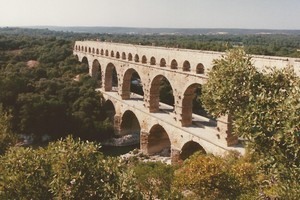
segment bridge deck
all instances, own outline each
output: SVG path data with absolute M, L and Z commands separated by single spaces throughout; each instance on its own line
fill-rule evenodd
M 174 118 L 174 114 L 172 111 L 173 107 L 162 103 L 160 103 L 160 112 L 154 113 L 149 113 L 147 109 L 144 106 L 144 102 L 141 96 L 135 94 L 131 94 L 131 98 L 127 100 L 122 100 L 116 91 L 111 91 L 107 92 L 99 88 L 97 91 L 100 91 L 104 97 L 108 97 L 110 99 L 114 99 L 130 107 L 134 108 L 134 109 L 160 121 L 167 123 L 172 126 L 176 127 L 176 128 L 200 138 L 217 146 L 225 150 L 236 150 L 243 154 L 245 150 L 242 145 L 233 147 L 228 147 L 224 144 L 215 140 L 217 132 L 216 126 L 216 122 L 202 116 L 197 115 L 193 114 L 193 125 L 188 127 L 181 127 L 176 124 Z

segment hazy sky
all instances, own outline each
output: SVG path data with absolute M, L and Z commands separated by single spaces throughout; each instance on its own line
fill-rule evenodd
M 68 26 L 113 26 L 136 27 L 197 28 L 255 28 L 278 29 L 300 29 L 300 0 L 0 0 L 0 26 L 22 26 L 45 25 Z

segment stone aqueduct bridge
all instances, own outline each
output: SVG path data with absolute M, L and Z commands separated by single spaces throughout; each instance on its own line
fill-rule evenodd
M 192 113 L 192 104 L 195 94 L 195 90 L 198 86 L 206 83 L 207 79 L 206 73 L 212 66 L 212 61 L 221 57 L 225 53 L 206 51 L 200 51 L 160 47 L 123 44 L 94 41 L 76 41 L 73 54 L 77 56 L 80 61 L 85 61 L 89 66 L 89 72 L 92 77 L 101 79 L 101 83 L 100 90 L 108 105 L 114 108 L 113 116 L 115 129 L 120 135 L 124 135 L 130 132 L 140 132 L 140 147 L 143 152 L 149 154 L 154 154 L 166 148 L 170 149 L 172 162 L 176 162 L 180 159 L 184 159 L 197 150 L 208 152 L 215 154 L 221 154 L 226 151 L 234 149 L 243 152 L 243 148 L 237 146 L 238 139 L 231 134 L 231 126 L 226 115 L 215 121 Z M 261 68 L 265 66 L 275 66 L 280 68 L 292 64 L 295 68 L 300 69 L 300 61 L 296 59 L 277 57 L 254 56 L 252 60 L 257 68 Z M 159 91 L 160 83 L 163 78 L 167 79 L 172 87 L 174 98 L 174 106 L 168 106 L 160 102 L 159 95 Z M 144 96 L 132 94 L 130 89 L 132 73 L 137 73 L 140 77 L 143 88 Z M 118 84 L 113 88 L 113 76 L 114 70 L 116 71 Z

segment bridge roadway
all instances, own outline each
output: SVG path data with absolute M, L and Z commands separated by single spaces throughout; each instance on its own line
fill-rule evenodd
M 115 91 L 105 91 L 102 89 L 97 89 L 97 91 L 101 92 L 105 100 L 113 102 L 116 110 L 120 109 L 122 114 L 129 110 L 135 114 L 141 126 L 141 149 L 144 153 L 149 154 L 156 153 L 156 151 L 152 152 L 150 144 L 149 137 L 151 127 L 158 125 L 164 128 L 169 138 L 171 147 L 171 158 L 172 162 L 176 162 L 183 150 L 183 146 L 189 142 L 193 141 L 201 145 L 205 151 L 216 155 L 220 155 L 229 150 L 236 150 L 243 154 L 244 154 L 244 148 L 240 145 L 229 147 L 223 142 L 219 142 L 219 132 L 217 129 L 217 122 L 199 115 L 193 114 L 193 125 L 186 127 L 179 126 L 174 119 L 173 107 L 162 103 L 159 106 L 160 111 L 153 113 L 148 112 L 144 105 L 143 97 L 133 93 L 131 93 L 131 98 L 127 100 L 122 100 L 121 96 Z M 120 124 L 126 119 L 121 119 L 119 123 Z M 119 125 L 121 130 L 123 125 Z M 158 147 L 159 151 L 163 149 Z M 146 142 L 142 140 L 146 138 Z

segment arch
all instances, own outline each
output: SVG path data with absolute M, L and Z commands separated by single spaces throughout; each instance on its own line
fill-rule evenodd
M 119 59 L 120 57 L 120 53 L 118 52 L 116 52 L 116 58 Z
M 171 69 L 178 69 L 178 64 L 176 60 L 174 58 L 171 62 Z
M 108 118 L 111 123 L 113 124 L 114 122 L 114 117 L 116 113 L 116 110 L 114 104 L 113 105 L 112 101 L 108 100 L 106 100 L 103 106 L 103 107 L 105 111 L 105 118 Z
M 156 61 L 155 57 L 152 56 L 150 59 L 150 65 L 156 65 Z
M 91 48 L 89 46 L 88 52 L 91 53 Z
M 77 51 L 77 47 L 78 48 L 76 44 L 75 46 L 75 50 Z
M 145 64 L 147 63 L 147 59 L 145 55 L 143 55 L 142 58 L 142 63 Z
M 160 67 L 166 67 L 166 61 L 163 57 L 160 61 Z
M 131 61 L 132 61 L 132 54 L 130 52 L 128 55 L 128 60 Z
M 105 91 L 111 91 L 113 89 L 113 85 L 114 87 L 118 85 L 118 79 L 116 71 L 116 67 L 113 65 L 115 64 L 109 63 L 106 68 L 105 73 Z
M 190 67 L 191 69 L 189 61 L 185 60 L 187 61 L 184 61 L 183 66 L 183 71 L 190 71 L 191 70 Z
M 130 110 L 127 110 L 122 116 L 122 118 L 120 126 L 120 131 L 121 135 L 129 135 L 127 134 L 138 135 L 138 136 L 140 135 L 141 127 L 138 119 L 134 113 Z
M 92 52 L 94 55 L 95 51 L 95 48 L 92 48 Z
M 96 52 L 96 54 L 99 55 L 99 49 L 97 47 Z
M 196 74 L 204 74 L 205 70 L 204 65 L 201 63 L 199 63 L 196 67 Z
M 101 53 L 99 54 L 104 55 L 104 51 L 105 50 L 101 49 Z
M 136 54 L 134 60 L 135 62 L 139 62 L 139 58 L 138 54 Z
M 111 57 L 114 57 L 114 51 L 112 50 L 110 54 Z
M 85 47 L 85 52 L 87 52 L 87 47 Z
M 164 128 L 161 125 L 157 124 L 151 128 L 148 136 L 148 140 L 147 151 L 149 155 L 160 154 L 160 155 L 165 154 L 165 156 L 170 157 L 171 151 L 171 142 L 167 133 Z
M 105 56 L 109 56 L 109 51 L 107 50 L 105 50 Z
M 122 59 L 125 60 L 126 60 L 126 53 L 124 52 L 122 52 Z
M 82 45 L 81 50 L 82 51 L 84 51 L 84 47 Z
M 124 73 L 123 80 L 122 89 L 122 93 L 121 95 L 123 100 L 126 99 L 130 99 L 130 96 L 131 92 L 138 94 L 143 96 L 144 94 L 141 82 L 140 77 L 136 70 L 132 68 L 130 68 Z
M 97 87 L 101 87 L 102 79 L 101 65 L 100 64 L 98 60 L 96 58 L 93 62 L 91 71 L 91 75 L 94 80 L 96 80 L 97 84 Z
M 87 65 L 89 65 L 88 60 L 86 56 L 84 56 L 81 61 L 83 63 Z
M 157 112 L 159 111 L 160 101 L 173 107 L 171 108 L 173 109 L 169 108 L 167 109 L 173 111 L 174 109 L 174 103 L 173 88 L 168 80 L 165 76 L 161 75 L 157 75 L 151 82 L 150 90 L 149 103 L 149 111 L 152 112 Z
M 197 152 L 202 152 L 200 153 L 206 154 L 206 152 L 204 148 L 198 143 L 193 141 L 188 141 L 190 142 L 185 143 L 181 150 L 180 157 L 181 160 L 185 160 L 189 158 L 192 155 Z

